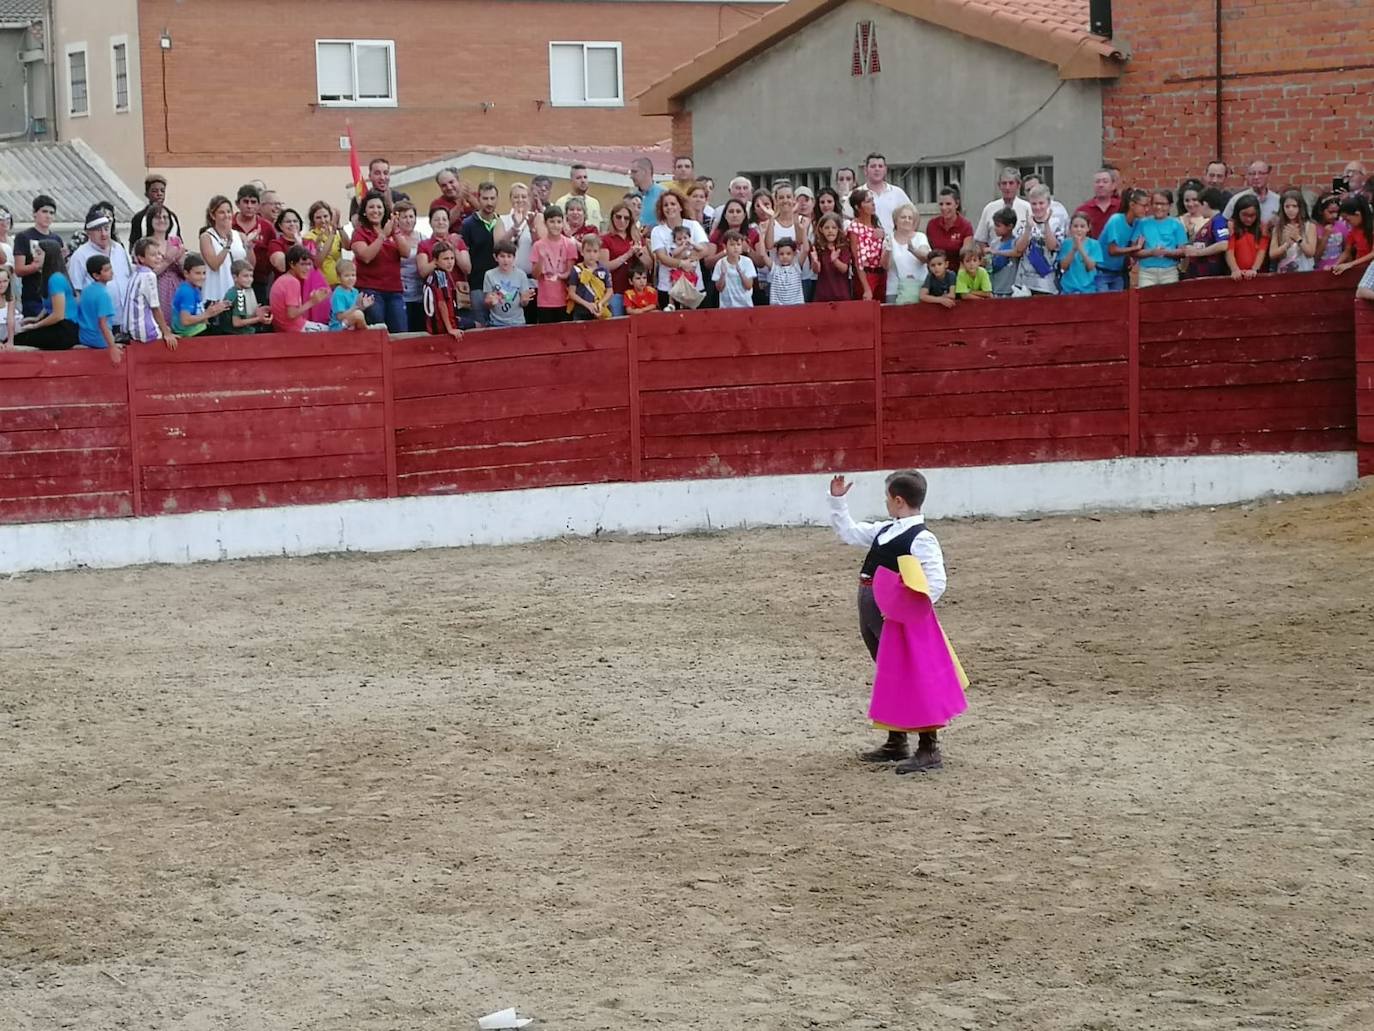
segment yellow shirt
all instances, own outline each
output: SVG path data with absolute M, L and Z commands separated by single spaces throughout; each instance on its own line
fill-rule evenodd
M 331 252 L 326 255 L 322 255 L 319 265 L 321 271 L 331 288 L 339 284 L 336 267 L 342 252 L 341 235 L 335 231 Z M 322 242 L 324 235 L 314 228 L 303 235 L 314 242 L 318 246 Z
M 554 202 L 566 212 L 566 206 L 568 201 L 576 196 L 584 202 L 586 215 L 586 224 L 593 226 L 599 231 L 604 227 L 601 208 L 598 200 L 589 194 L 580 196 L 571 193 L 567 193 Z

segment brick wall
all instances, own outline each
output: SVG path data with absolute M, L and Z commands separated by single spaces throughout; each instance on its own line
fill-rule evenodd
M 349 119 L 363 154 L 384 153 L 397 165 L 487 145 L 645 145 L 670 137 L 670 119 L 641 117 L 633 98 L 668 72 L 772 9 L 764 4 L 569 2 L 562 0 L 513 0 L 496 4 L 465 0 L 332 0 L 326 6 L 302 0 L 234 0 L 232 17 L 223 16 L 221 0 L 140 0 L 139 14 L 145 142 L 149 166 L 226 166 L 337 165 L 341 159 L 337 141 Z M 318 38 L 395 40 L 399 107 L 392 108 L 318 108 L 314 42 Z M 558 108 L 549 106 L 548 43 L 552 40 L 620 41 L 626 104 L 620 108 Z M 159 36 L 165 27 L 175 41 L 172 51 L 159 51 Z M 491 112 L 481 110 L 483 101 L 495 102 Z M 168 105 L 163 106 L 164 67 Z
M 1370 47 L 1369 0 L 1331 0 L 1316 7 L 1293 0 L 1222 0 L 1222 157 L 1240 172 L 1257 156 L 1272 163 L 1271 189 L 1293 184 L 1311 188 L 1328 185 L 1350 159 L 1374 155 L 1374 122 L 1367 99 L 1374 88 L 1374 51 Z M 1126 181 L 1152 185 L 1176 185 L 1184 176 L 1200 174 L 1216 148 L 1214 5 L 1183 0 L 1115 0 L 1113 15 L 1116 36 L 1130 45 L 1133 56 L 1123 77 L 1104 91 L 1104 154 L 1121 168 Z M 1243 180 L 1238 175 L 1229 185 L 1236 189 Z
M 694 150 L 692 112 L 688 110 L 684 110 L 674 113 L 671 117 L 671 148 L 674 155 L 683 154 L 692 154 Z

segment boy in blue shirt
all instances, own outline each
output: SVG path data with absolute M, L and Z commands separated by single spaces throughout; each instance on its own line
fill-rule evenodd
M 1100 242 L 1089 237 L 1090 221 L 1087 215 L 1077 211 L 1070 221 L 1069 238 L 1061 250 L 1059 265 L 1061 271 L 1060 290 L 1061 294 L 1086 294 L 1099 292 L 1097 270 L 1103 258 Z
M 205 261 L 200 255 L 192 253 L 185 256 L 183 264 L 185 279 L 177 288 L 173 296 L 171 329 L 177 337 L 192 337 L 206 332 L 212 319 L 229 309 L 229 303 L 221 299 L 206 306 L 203 302 L 203 289 L 206 281 L 208 269 Z
M 992 220 L 993 236 L 989 244 L 989 261 L 991 288 L 994 297 L 1010 297 L 1015 283 L 1018 262 L 1014 253 L 1016 241 L 1015 230 L 1018 220 L 1016 212 L 1011 207 L 1005 207 L 994 213 Z
M 1139 228 L 1137 224 L 1147 213 L 1148 196 L 1144 190 L 1134 189 L 1127 192 L 1123 202 L 1123 210 L 1111 216 L 1098 239 L 1102 252 L 1102 258 L 1097 267 L 1098 292 L 1124 291 L 1127 262 L 1135 257 L 1144 247 L 1139 241 Z
M 110 350 L 112 363 L 118 364 L 122 357 L 122 348 L 114 339 L 112 327 L 116 311 L 115 303 L 106 284 L 113 279 L 113 267 L 109 258 L 101 255 L 95 255 L 87 258 L 86 269 L 91 281 L 81 293 L 77 308 L 78 339 L 81 345 L 89 348 Z

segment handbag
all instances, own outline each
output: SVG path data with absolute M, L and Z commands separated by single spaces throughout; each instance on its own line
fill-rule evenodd
M 671 300 L 676 306 L 692 309 L 699 307 L 705 297 L 705 293 L 686 277 L 682 277 L 672 283 L 668 292 Z

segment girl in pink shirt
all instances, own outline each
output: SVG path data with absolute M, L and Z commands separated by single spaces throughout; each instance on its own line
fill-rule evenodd
M 568 276 L 579 257 L 576 243 L 563 235 L 564 215 L 562 209 L 555 205 L 550 205 L 544 211 L 545 236 L 532 245 L 531 259 L 537 286 L 537 322 L 542 324 L 566 321 L 569 316 L 566 310 Z

